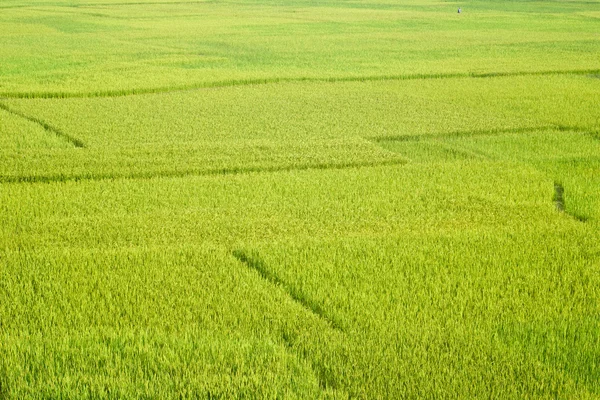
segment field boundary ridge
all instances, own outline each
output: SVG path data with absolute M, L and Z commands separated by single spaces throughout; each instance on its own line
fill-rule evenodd
M 356 162 L 325 164 L 316 164 L 286 165 L 266 167 L 250 167 L 246 168 L 238 167 L 200 170 L 174 171 L 127 173 L 120 174 L 117 172 L 110 174 L 101 174 L 88 173 L 78 174 L 60 173 L 52 175 L 0 175 L 0 184 L 46 183 L 113 180 L 130 179 L 179 178 L 191 176 L 207 176 L 230 175 L 257 173 L 269 173 L 312 170 L 336 170 L 356 168 L 363 168 L 385 166 L 397 166 L 406 165 L 410 160 L 397 158 L 397 159 L 379 161 L 363 162 Z
M 120 97 L 151 94 L 158 94 L 216 88 L 222 88 L 240 86 L 262 85 L 284 83 L 333 83 L 412 80 L 450 79 L 465 78 L 493 78 L 527 76 L 572 75 L 581 75 L 600 74 L 600 69 L 582 69 L 578 70 L 553 70 L 531 71 L 495 72 L 464 72 L 429 74 L 408 74 L 374 75 L 320 78 L 316 77 L 289 77 L 259 78 L 217 81 L 164 87 L 123 89 L 124 90 L 108 90 L 92 92 L 62 92 L 58 91 L 40 92 L 6 92 L 0 93 L 0 97 L 7 99 L 38 99 L 86 98 L 109 97 Z
M 586 134 L 596 139 L 600 138 L 593 128 L 587 128 L 555 124 L 550 125 L 544 125 L 524 127 L 504 128 L 500 128 L 471 130 L 443 132 L 432 134 L 418 134 L 400 135 L 378 136 L 369 137 L 368 139 L 376 143 L 395 142 L 415 142 L 425 140 L 454 139 L 481 136 L 490 136 L 514 133 L 515 134 L 538 132 L 556 131 L 565 132 L 573 132 Z
M 279 287 L 285 291 L 292 300 L 300 305 L 307 311 L 318 317 L 333 329 L 342 333 L 345 331 L 339 323 L 325 313 L 321 306 L 306 296 L 306 295 L 284 281 L 269 269 L 261 259 L 256 256 L 249 255 L 246 251 L 237 249 L 232 252 L 233 257 L 250 269 L 255 271 L 265 280 L 275 286 Z
M 327 315 L 321 306 L 291 285 L 286 282 L 268 268 L 262 259 L 255 255 L 250 255 L 245 250 L 237 249 L 231 252 L 232 256 L 241 264 L 258 274 L 261 278 L 272 286 L 282 289 L 294 302 L 300 306 L 307 312 L 315 316 L 335 332 L 340 335 L 345 335 L 344 329 L 336 320 Z M 319 385 L 322 390 L 326 390 L 330 388 L 334 389 L 338 387 L 338 383 L 336 378 L 321 360 L 315 360 L 308 356 L 306 350 L 300 352 L 300 356 L 310 363 L 317 379 Z M 284 345 L 287 350 L 293 353 L 298 354 L 293 333 L 284 331 L 282 333 L 282 340 Z
M 0 103 L 0 109 L 5 111 L 13 115 L 21 118 L 38 125 L 42 127 L 46 131 L 52 133 L 58 137 L 65 140 L 72 145 L 77 148 L 86 148 L 85 144 L 79 139 L 65 133 L 59 129 L 38 118 L 28 115 L 20 111 L 14 109 L 1 102 Z

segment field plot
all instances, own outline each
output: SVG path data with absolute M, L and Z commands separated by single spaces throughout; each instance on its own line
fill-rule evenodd
M 5 0 L 0 9 L 0 398 L 600 398 L 600 2 L 479 2 L 456 3 L 419 1 L 248 1 L 236 2 L 83 0 Z
M 597 18 L 589 11 L 598 12 L 596 3 L 494 2 L 470 2 L 468 13 L 456 15 L 457 4 L 423 1 L 398 2 L 382 1 L 342 2 L 338 1 L 243 1 L 235 4 L 203 1 L 94 1 L 47 0 L 27 1 L 5 0 L 2 5 L 2 74 L 7 77 L 0 88 L 0 96 L 87 96 L 164 91 L 172 89 L 227 85 L 248 82 L 313 79 L 357 79 L 387 75 L 402 77 L 497 73 L 526 73 L 560 70 L 579 71 L 598 70 Z
M 527 132 L 541 129 L 588 130 L 586 146 L 593 144 L 598 125 L 597 104 L 600 80 L 572 74 L 558 74 L 550 76 L 469 78 L 399 81 L 270 84 L 133 96 L 101 98 L 4 100 L 5 107 L 17 114 L 36 117 L 39 122 L 56 128 L 47 135 L 60 137 L 74 145 L 62 152 L 23 149 L 21 158 L 6 161 L 0 179 L 6 181 L 39 181 L 90 178 L 169 176 L 192 174 L 289 169 L 341 167 L 405 163 L 413 155 L 387 151 L 386 143 L 446 132 L 458 136 L 498 131 L 527 137 Z M 590 147 L 586 154 L 597 155 L 596 148 Z M 547 146 L 559 144 L 556 140 Z

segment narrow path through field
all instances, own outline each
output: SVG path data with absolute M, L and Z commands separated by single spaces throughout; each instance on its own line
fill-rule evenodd
M 264 279 L 272 284 L 281 288 L 296 302 L 309 312 L 316 315 L 325 322 L 333 329 L 343 332 L 341 325 L 331 317 L 327 315 L 320 305 L 292 286 L 285 282 L 269 269 L 261 259 L 250 255 L 246 252 L 242 250 L 235 250 L 231 253 L 234 257 L 249 268 L 256 271 Z
M 180 171 L 166 171 L 146 172 L 118 174 L 119 173 L 105 174 L 96 174 L 92 172 L 88 174 L 73 174 L 69 175 L 68 172 L 54 175 L 0 175 L 0 183 L 46 183 L 76 181 L 92 181 L 126 179 L 180 178 L 178 177 L 197 176 L 232 175 L 251 173 L 270 173 L 291 171 L 314 170 L 343 169 L 369 167 L 403 165 L 407 164 L 408 160 L 385 160 L 387 161 L 363 162 L 356 162 L 325 164 L 286 165 L 267 167 L 232 168 Z
M 433 134 L 424 134 L 416 135 L 412 134 L 404 135 L 384 136 L 370 137 L 371 140 L 378 143 L 387 142 L 405 142 L 438 139 L 445 139 L 464 138 L 480 136 L 489 136 L 507 134 L 514 134 L 552 131 L 571 132 L 578 132 L 587 134 L 597 139 L 599 138 L 593 130 L 574 126 L 556 125 L 541 125 L 539 126 L 505 128 L 481 130 L 452 131 Z
M 256 256 L 252 256 L 242 250 L 235 250 L 231 253 L 239 262 L 248 268 L 257 272 L 260 277 L 271 284 L 284 290 L 294 302 L 298 304 L 308 312 L 316 316 L 337 333 L 345 334 L 341 325 L 334 319 L 325 312 L 321 306 L 293 286 L 284 281 L 267 267 L 263 261 Z M 336 379 L 321 362 L 308 359 L 305 354 L 304 357 L 311 364 L 319 383 L 319 385 L 323 390 L 336 387 Z M 288 351 L 297 354 L 294 344 L 294 339 L 285 333 L 282 336 L 283 342 Z
M 71 144 L 75 147 L 80 148 L 86 148 L 85 144 L 79 139 L 69 135 L 42 120 L 32 116 L 27 115 L 19 111 L 13 109 L 0 101 L 0 109 L 31 122 L 39 125 L 47 131 L 54 134 L 59 137 L 65 140 Z
M 403 74 L 337 77 L 322 78 L 316 77 L 289 77 L 257 78 L 206 82 L 175 86 L 147 88 L 138 88 L 119 90 L 109 90 L 90 92 L 10 92 L 0 93 L 0 96 L 7 98 L 78 98 L 115 97 L 176 92 L 214 88 L 285 83 L 299 83 L 303 82 L 316 83 L 334 83 L 380 81 L 418 80 L 437 79 L 474 78 L 484 78 L 530 76 L 565 75 L 589 75 L 600 74 L 600 69 L 576 69 L 570 70 L 523 71 L 503 72 L 485 72 L 481 73 L 469 72 L 444 73 L 432 74 Z

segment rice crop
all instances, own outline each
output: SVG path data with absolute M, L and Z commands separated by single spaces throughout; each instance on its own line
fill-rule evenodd
M 292 83 L 110 98 L 4 100 L 11 111 L 37 118 L 42 124 L 60 128 L 60 135 L 72 143 L 85 145 L 85 149 L 71 148 L 57 157 L 55 151 L 22 151 L 20 158 L 4 160 L 0 179 L 6 181 L 42 181 L 66 179 L 104 179 L 115 177 L 179 176 L 189 174 L 207 174 L 331 167 L 402 164 L 413 156 L 406 153 L 390 151 L 389 144 L 432 135 L 485 136 L 498 130 L 527 138 L 527 130 L 554 129 L 588 130 L 590 136 L 599 129 L 596 114 L 600 82 L 583 76 L 555 75 L 556 76 L 492 77 L 481 79 L 457 78 L 441 80 L 319 83 Z
M 598 70 L 597 3 L 493 2 L 469 1 L 467 13 L 457 15 L 455 4 L 416 0 L 401 2 L 279 1 L 246 1 L 234 4 L 196 1 L 73 1 L 40 0 L 30 1 L 4 0 L 0 21 L 3 27 L 0 74 L 6 77 L 0 90 L 0 96 L 59 96 L 162 91 L 171 87 L 180 88 L 290 79 L 314 79 L 453 74 L 477 74 L 577 70 Z
M 470 1 L 460 4 L 423 1 L 244 0 L 240 2 L 84 0 L 4 0 L 0 10 L 0 399 L 76 398 L 596 398 L 600 397 L 600 90 L 597 31 L 600 5 L 594 2 L 530 2 Z

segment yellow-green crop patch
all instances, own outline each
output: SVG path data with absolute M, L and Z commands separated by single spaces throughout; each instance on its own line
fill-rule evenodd
M 244 0 L 239 3 L 167 0 L 4 0 L 0 7 L 0 399 L 73 398 L 597 398 L 600 394 L 600 73 L 597 2 L 479 1 L 454 2 L 370 0 Z

